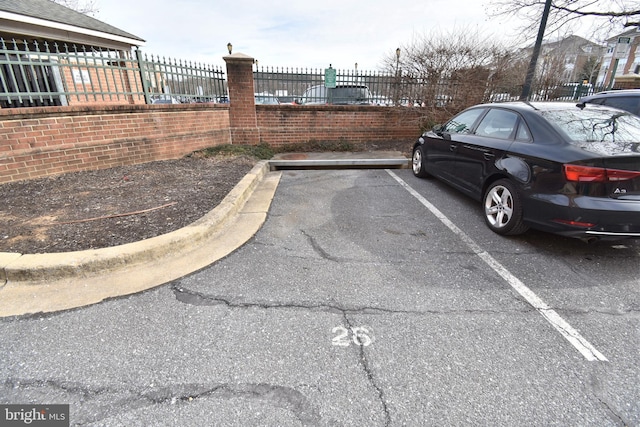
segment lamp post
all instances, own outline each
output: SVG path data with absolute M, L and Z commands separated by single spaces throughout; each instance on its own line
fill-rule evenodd
M 232 54 L 232 45 L 229 41 L 229 43 L 227 43 L 227 47 L 229 55 L 230 54 Z
M 396 54 L 396 68 L 395 73 L 396 87 L 394 93 L 394 103 L 397 107 L 399 104 L 399 86 L 400 82 L 399 69 L 399 62 L 401 51 L 402 50 L 398 47 L 395 52 Z
M 546 0 L 537 36 L 534 46 L 532 56 L 528 68 L 520 97 L 521 102 L 529 100 L 531 88 L 532 85 L 538 58 L 540 53 L 543 38 L 551 6 L 552 0 Z

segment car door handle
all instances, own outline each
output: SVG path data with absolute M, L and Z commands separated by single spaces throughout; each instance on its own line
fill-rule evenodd
M 495 155 L 491 153 L 484 153 L 483 155 L 485 160 L 491 160 L 496 157 L 495 156 Z
M 450 150 L 450 151 L 454 152 L 456 151 L 458 147 L 457 144 L 451 144 L 449 148 Z

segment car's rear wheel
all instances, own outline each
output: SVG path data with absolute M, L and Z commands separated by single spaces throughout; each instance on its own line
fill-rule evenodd
M 523 223 L 523 213 L 520 198 L 513 184 L 508 179 L 500 179 L 490 185 L 487 189 L 484 196 L 484 214 L 485 221 L 490 229 L 495 232 L 502 235 L 515 235 L 524 233 L 529 227 Z
M 430 177 L 430 175 L 425 169 L 425 150 L 423 146 L 418 146 L 413 150 L 412 161 L 412 167 L 413 173 L 416 177 L 425 178 Z

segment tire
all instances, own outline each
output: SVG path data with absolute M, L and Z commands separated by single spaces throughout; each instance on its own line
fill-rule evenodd
M 483 198 L 483 205 L 485 222 L 491 230 L 500 235 L 516 235 L 521 234 L 527 231 L 529 227 L 523 222 L 523 210 L 519 195 L 514 185 L 508 179 L 500 179 L 491 184 L 487 189 Z
M 425 150 L 423 146 L 419 146 L 414 149 L 412 157 L 412 167 L 413 173 L 416 177 L 423 178 L 427 178 L 431 176 L 425 169 Z

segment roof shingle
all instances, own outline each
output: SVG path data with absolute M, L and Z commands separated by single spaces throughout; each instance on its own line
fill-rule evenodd
M 0 11 L 3 11 L 54 22 L 70 25 L 81 28 L 88 29 L 122 37 L 138 40 L 144 42 L 145 40 L 139 37 L 110 25 L 99 20 L 66 7 L 49 0 L 0 0 Z

